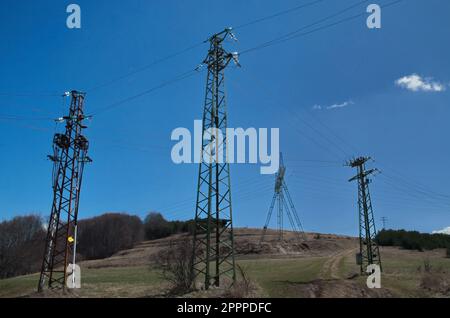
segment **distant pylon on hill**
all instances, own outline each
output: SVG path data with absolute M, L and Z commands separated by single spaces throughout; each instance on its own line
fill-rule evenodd
M 303 227 L 288 190 L 285 180 L 286 167 L 284 165 L 282 153 L 280 153 L 280 164 L 279 169 L 276 175 L 275 184 L 275 190 L 269 210 L 261 238 L 261 242 L 264 240 L 275 206 L 277 206 L 278 239 L 281 241 L 283 239 L 284 231 L 284 212 L 287 215 L 293 231 L 297 234 L 299 239 L 306 240 L 306 236 L 304 232 Z

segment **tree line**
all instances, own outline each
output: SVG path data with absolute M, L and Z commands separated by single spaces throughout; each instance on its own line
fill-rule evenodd
M 379 245 L 384 246 L 396 246 L 401 247 L 405 249 L 412 250 L 416 250 L 420 251 L 437 249 L 442 248 L 446 249 L 450 252 L 450 235 L 442 234 L 433 234 L 421 233 L 416 231 L 396 230 L 381 230 L 377 235 L 376 239 Z
M 143 220 L 137 216 L 121 213 L 107 213 L 100 216 L 81 220 L 78 223 L 78 237 L 77 260 L 87 260 L 107 258 L 124 249 L 130 249 L 142 241 L 164 238 L 172 235 L 191 231 L 194 225 L 194 221 L 167 221 L 160 213 L 152 212 Z M 46 233 L 46 224 L 39 215 L 18 216 L 11 220 L 0 222 L 0 279 L 33 273 L 40 271 L 44 252 Z

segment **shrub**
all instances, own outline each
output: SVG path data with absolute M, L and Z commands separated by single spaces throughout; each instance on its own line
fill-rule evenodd
M 192 262 L 192 239 L 190 237 L 177 242 L 171 241 L 168 249 L 161 250 L 154 259 L 157 268 L 161 270 L 163 279 L 171 284 L 170 294 L 177 295 L 187 294 L 193 288 L 193 277 L 191 272 Z
M 225 292 L 224 297 L 227 298 L 232 298 L 241 299 L 254 296 L 256 289 L 255 285 L 251 278 L 250 278 L 246 272 L 240 265 L 236 264 L 237 278 L 234 284 Z

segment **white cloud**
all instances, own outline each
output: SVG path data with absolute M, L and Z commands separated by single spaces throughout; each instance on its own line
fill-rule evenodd
M 352 101 L 345 101 L 345 102 L 338 104 L 334 104 L 327 107 L 327 109 L 333 109 L 342 108 L 346 107 L 350 105 L 352 105 L 355 103 Z
M 346 107 L 350 105 L 353 105 L 354 103 L 354 102 L 350 100 L 342 103 L 338 103 L 327 106 L 318 105 L 318 104 L 315 105 L 311 108 L 314 110 L 320 110 L 325 109 L 330 110 L 342 108 Z
M 447 227 L 441 230 L 431 232 L 434 234 L 445 234 L 450 235 L 450 226 L 448 227 Z
M 418 91 L 427 92 L 442 92 L 446 90 L 445 84 L 435 81 L 431 78 L 424 78 L 417 74 L 413 74 L 411 75 L 402 77 L 396 81 L 396 85 L 414 92 L 420 92 Z

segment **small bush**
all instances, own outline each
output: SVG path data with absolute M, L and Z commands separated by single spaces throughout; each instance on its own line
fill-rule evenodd
M 159 252 L 154 259 L 157 268 L 161 270 L 163 279 L 171 284 L 170 294 L 175 295 L 182 295 L 191 291 L 193 284 L 193 277 L 191 272 L 192 262 L 192 252 L 193 250 L 191 237 L 177 242 L 170 242 L 168 250 L 167 248 Z
M 227 298 L 232 298 L 241 299 L 250 297 L 254 295 L 256 288 L 254 283 L 245 271 L 240 265 L 236 264 L 237 278 L 233 285 L 225 292 L 224 297 Z
M 424 261 L 424 265 L 423 268 L 425 273 L 431 273 L 433 268 L 431 264 L 429 259 L 425 259 Z

